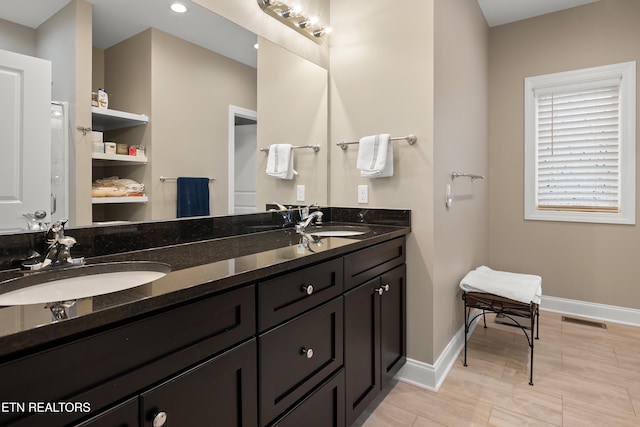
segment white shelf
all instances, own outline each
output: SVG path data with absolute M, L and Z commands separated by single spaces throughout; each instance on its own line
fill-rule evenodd
M 147 156 L 133 156 L 120 154 L 98 153 L 92 153 L 92 159 L 98 164 L 106 164 L 118 166 L 119 165 L 124 165 L 147 164 Z
M 111 204 L 134 203 L 148 203 L 148 196 L 144 196 L 118 197 L 96 197 L 92 198 L 92 204 Z
M 149 117 L 143 114 L 138 114 L 115 110 L 97 107 L 92 107 L 92 129 L 95 131 L 106 131 L 110 130 L 143 125 L 147 124 Z

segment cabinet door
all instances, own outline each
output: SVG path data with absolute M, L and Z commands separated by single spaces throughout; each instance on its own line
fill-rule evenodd
M 162 425 L 158 421 L 164 418 L 167 426 L 188 426 L 255 427 L 257 423 L 257 377 L 256 344 L 254 339 L 232 350 L 193 368 L 141 395 L 141 405 L 143 417 L 143 426 L 152 427 L 156 418 L 156 425 Z
M 377 292 L 380 287 L 380 278 L 375 278 L 345 294 L 345 344 L 346 396 L 346 425 L 351 425 L 359 415 L 375 397 L 380 389 L 380 303 L 381 295 Z
M 86 421 L 75 426 L 78 427 L 136 427 L 139 425 L 138 416 L 138 398 L 134 397 Z
M 381 353 L 382 380 L 381 387 L 384 388 L 406 361 L 406 300 L 405 265 L 401 265 L 386 273 L 381 276 L 381 287 L 385 290 L 380 299 L 381 307 L 380 313 Z

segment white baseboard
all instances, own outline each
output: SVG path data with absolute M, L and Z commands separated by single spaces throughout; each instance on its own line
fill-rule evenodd
M 580 301 L 548 296 L 543 296 L 540 306 L 541 310 L 549 311 L 601 320 L 608 321 L 636 326 L 640 326 L 640 310 L 616 306 Z
M 428 390 L 437 391 L 444 381 L 464 346 L 464 324 L 446 347 L 433 365 L 413 359 L 407 358 L 406 364 L 396 376 L 399 380 Z M 541 311 L 548 311 L 625 324 L 636 326 L 640 326 L 640 310 L 628 308 L 547 296 L 543 296 L 540 306 Z M 473 333 L 479 319 L 475 319 L 470 328 L 469 336 Z M 475 316 L 472 312 L 471 317 Z
M 433 391 L 438 391 L 452 367 L 461 351 L 464 349 L 464 324 L 446 347 L 433 365 L 413 359 L 408 358 L 405 365 L 395 377 L 399 380 L 413 385 Z M 469 336 L 472 334 L 480 318 L 476 318 L 471 324 L 469 330 Z M 475 314 L 476 309 L 469 315 L 472 319 Z M 477 309 L 477 313 L 481 312 Z

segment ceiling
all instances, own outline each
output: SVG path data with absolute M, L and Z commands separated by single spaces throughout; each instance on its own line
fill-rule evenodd
M 255 35 L 188 0 L 179 0 L 190 8 L 186 14 L 178 15 L 169 10 L 169 5 L 176 0 L 86 0 L 93 4 L 93 45 L 105 49 L 150 27 L 156 28 L 249 65 L 256 67 Z M 488 23 L 491 27 L 582 5 L 599 0 L 477 0 Z M 0 18 L 32 28 L 37 28 L 51 16 L 67 4 L 70 0 L 4 0 L 0 12 Z
M 492 27 L 529 18 L 559 11 L 598 1 L 599 0 L 477 0 L 489 26 Z
M 147 29 L 153 27 L 256 68 L 257 56 L 254 46 L 257 41 L 256 35 L 237 25 L 188 0 L 179 0 L 189 8 L 185 14 L 176 14 L 169 9 L 170 4 L 177 0 L 87 0 L 93 7 L 92 19 L 93 23 L 93 46 L 105 49 Z M 2 0 L 3 4 L 0 10 L 0 18 L 32 28 L 36 28 L 67 4 L 71 0 Z

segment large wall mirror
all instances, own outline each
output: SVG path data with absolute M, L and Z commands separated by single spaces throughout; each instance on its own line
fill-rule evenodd
M 0 49 L 52 60 L 53 100 L 67 102 L 69 147 L 60 150 L 68 163 L 69 209 L 65 216 L 78 219 L 73 226 L 129 221 L 150 221 L 176 218 L 176 178 L 182 176 L 212 177 L 210 188 L 211 215 L 238 214 L 264 210 L 265 203 L 276 201 L 284 204 L 327 203 L 327 70 L 191 1 L 183 1 L 189 10 L 181 16 L 169 11 L 170 0 L 11 0 L 16 7 L 6 6 L 0 13 Z M 77 134 L 76 127 L 90 127 L 75 112 L 74 103 L 90 103 L 90 93 L 101 87 L 107 88 L 110 109 L 148 115 L 148 124 L 103 131 L 103 141 L 145 146 L 147 164 L 130 164 L 91 159 L 92 134 Z M 91 81 L 88 93 L 74 93 L 73 82 L 56 80 L 82 69 L 82 57 L 68 73 L 69 61 L 41 52 L 73 50 L 71 46 L 56 46 L 54 41 L 61 33 L 89 25 L 93 47 L 85 78 Z M 147 203 L 94 203 L 86 193 L 95 179 L 113 176 L 132 179 L 145 185 Z M 297 176 L 289 181 L 265 176 L 266 153 L 259 150 L 276 143 L 289 143 L 295 145 L 320 144 L 320 152 L 297 150 L 294 154 Z M 300 185 L 305 187 L 305 200 L 297 200 Z M 0 210 L 0 225 L 10 222 Z M 58 198 L 59 210 L 63 211 L 64 198 Z M 259 16 L 262 12 L 257 4 L 252 12 Z M 90 214 L 79 215 L 78 210 L 89 210 Z M 59 94 L 73 92 L 67 99 Z M 81 14 L 88 9 L 91 19 Z M 290 37 L 302 37 L 292 31 Z

